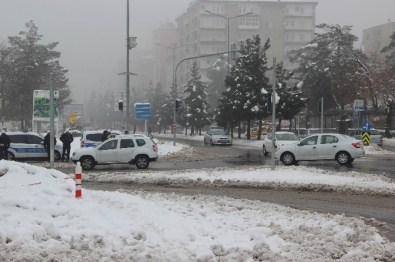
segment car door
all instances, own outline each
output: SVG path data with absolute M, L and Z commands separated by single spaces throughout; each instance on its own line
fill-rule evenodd
M 316 136 L 311 136 L 303 140 L 298 144 L 296 152 L 296 156 L 295 156 L 297 160 L 316 160 L 317 158 L 318 151 L 317 147 L 318 139 L 318 135 L 314 135 Z
M 25 136 L 27 136 L 28 151 L 29 157 L 35 158 L 37 157 L 38 158 L 47 157 L 48 155 L 44 147 L 44 139 L 38 136 L 37 136 L 29 134 Z
M 27 143 L 27 139 L 25 135 L 23 134 L 14 134 L 9 136 L 11 141 L 10 147 L 15 153 L 15 157 L 18 158 L 25 158 L 29 157 L 29 155 L 28 150 L 29 146 Z
M 120 139 L 120 148 L 121 149 L 117 150 L 117 161 L 120 163 L 127 163 L 131 161 L 134 158 L 135 144 L 132 138 L 122 138 L 124 139 Z
M 318 152 L 317 157 L 320 159 L 334 159 L 335 154 L 338 152 L 339 148 L 339 143 L 338 145 L 339 140 L 336 136 L 332 135 L 321 135 L 320 140 L 319 138 L 320 143 L 317 145 L 318 149 Z
M 117 161 L 118 153 L 117 155 L 118 143 L 118 139 L 112 139 L 104 143 L 95 150 L 97 150 L 96 154 L 97 158 L 98 163 L 116 163 Z

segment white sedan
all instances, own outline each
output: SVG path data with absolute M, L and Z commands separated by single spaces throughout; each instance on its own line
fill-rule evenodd
M 296 164 L 297 161 L 324 160 L 336 160 L 341 165 L 345 165 L 352 162 L 355 158 L 359 158 L 365 155 L 364 145 L 361 141 L 349 136 L 340 134 L 325 133 L 323 134 L 316 134 L 308 137 L 295 144 L 286 145 L 276 150 L 275 154 L 275 158 L 280 160 L 286 165 Z
M 300 139 L 300 138 L 293 133 L 291 132 L 278 131 L 280 132 L 275 132 L 275 138 L 276 136 L 275 143 L 275 148 L 278 149 L 285 145 L 290 144 L 294 144 L 301 140 Z M 272 139 L 272 133 L 269 133 L 263 140 L 263 154 L 266 155 L 273 152 Z

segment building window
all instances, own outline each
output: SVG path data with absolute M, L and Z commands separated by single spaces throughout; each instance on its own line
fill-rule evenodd
M 242 28 L 258 28 L 259 26 L 259 17 L 254 17 L 246 16 L 244 17 L 240 17 L 239 20 L 239 27 Z

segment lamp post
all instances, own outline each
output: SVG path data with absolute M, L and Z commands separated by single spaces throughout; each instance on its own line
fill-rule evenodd
M 228 72 L 229 74 L 230 66 L 230 30 L 230 20 L 236 18 L 246 16 L 254 13 L 250 12 L 243 14 L 230 17 L 225 16 L 215 13 L 212 12 L 208 10 L 205 10 L 205 12 L 206 12 L 213 15 L 220 17 L 227 20 L 227 42 L 228 60 L 228 67 L 227 65 Z
M 129 0 L 127 0 L 127 7 L 126 36 L 127 45 L 126 46 L 127 53 L 126 64 L 126 114 L 126 118 L 128 128 L 129 126 L 128 122 L 130 118 L 130 83 L 129 62 L 129 50 L 137 46 L 136 37 L 130 37 L 129 34 Z

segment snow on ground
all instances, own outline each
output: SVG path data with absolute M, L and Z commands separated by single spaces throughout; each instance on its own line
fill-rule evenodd
M 299 210 L 258 201 L 209 196 L 189 196 L 141 192 L 126 193 L 83 190 L 82 200 L 74 198 L 74 180 L 60 172 L 26 164 L 0 160 L 0 261 L 7 261 L 253 261 L 257 260 L 266 261 L 370 261 L 374 260 L 395 261 L 395 244 L 380 236 L 377 229 L 364 223 L 361 219 L 348 217 L 341 215 L 321 214 Z M 340 179 L 333 173 L 332 184 L 348 183 L 350 187 L 364 185 L 357 177 L 351 176 L 341 182 L 334 182 Z M 255 171 L 227 173 L 225 179 L 251 177 Z M 388 181 L 375 179 L 375 186 L 389 189 L 395 186 Z M 276 175 L 291 178 L 292 169 L 277 170 Z M 295 175 L 303 179 L 315 173 L 300 169 Z M 204 176 L 193 172 L 191 177 Z M 320 174 L 316 176 L 324 183 Z M 133 176 L 139 174 L 133 170 Z M 209 175 L 202 179 L 211 179 Z

